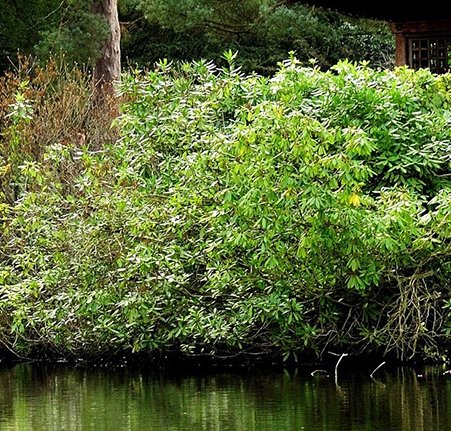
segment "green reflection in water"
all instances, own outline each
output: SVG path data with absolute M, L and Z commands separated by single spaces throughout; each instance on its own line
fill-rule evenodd
M 419 378 L 412 369 L 404 368 L 392 373 L 379 373 L 380 380 L 376 381 L 363 374 L 354 373 L 340 376 L 339 385 L 335 385 L 333 378 L 313 377 L 309 375 L 253 371 L 246 373 L 224 373 L 176 376 L 166 373 L 145 372 L 122 369 L 112 370 L 22 364 L 11 368 L 0 368 L 0 430 L 5 431 L 158 431 L 293 431 L 297 430 L 322 431 L 346 430 L 357 431 L 447 431 L 451 429 L 451 415 L 449 399 L 451 388 L 451 376 L 432 369 L 428 376 Z

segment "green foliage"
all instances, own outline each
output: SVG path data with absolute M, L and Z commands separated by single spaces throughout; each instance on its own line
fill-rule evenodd
M 198 27 L 203 27 L 214 37 L 219 33 L 224 35 L 245 32 L 250 22 L 254 21 L 258 18 L 261 7 L 267 6 L 267 0 L 246 0 L 238 2 L 232 1 L 225 2 L 221 0 L 202 0 L 198 1 L 188 0 L 179 1 L 171 0 L 154 0 L 152 1 L 140 0 L 138 7 L 144 11 L 148 19 L 159 22 L 165 27 L 169 27 L 181 31 Z
M 17 59 L 18 52 L 22 56 L 37 56 L 43 65 L 50 59 L 59 59 L 61 63 L 70 64 L 75 63 L 92 66 L 100 55 L 100 47 L 108 36 L 109 30 L 106 20 L 102 15 L 92 13 L 94 0 L 35 0 L 31 2 L 27 0 L 4 0 L 0 9 L 0 55 L 0 71 L 9 70 L 13 64 L 19 67 Z
M 7 70 L 16 59 L 18 51 L 23 54 L 31 54 L 34 46 L 39 40 L 39 35 L 41 31 L 45 31 L 50 22 L 54 11 L 59 9 L 60 0 L 35 0 L 31 1 L 25 0 L 2 0 L 0 11 L 0 71 Z
M 123 52 L 128 59 L 139 64 L 152 64 L 162 58 L 177 60 L 209 59 L 220 65 L 220 52 L 230 49 L 239 51 L 243 69 L 249 73 L 253 71 L 266 75 L 274 74 L 276 63 L 285 59 L 288 52 L 295 50 L 298 59 L 307 64 L 311 58 L 315 58 L 321 68 L 325 69 L 345 58 L 355 61 L 368 60 L 375 66 L 392 66 L 394 56 L 394 39 L 387 23 L 348 17 L 335 12 L 302 4 L 292 4 L 270 0 L 233 0 L 225 2 L 221 0 L 183 1 L 176 0 L 154 1 L 141 0 L 134 10 L 131 6 L 123 9 L 123 20 L 132 23 L 124 27 L 123 38 Z
M 449 77 L 436 77 L 426 71 L 414 72 L 404 68 L 393 71 L 371 69 L 364 64 L 340 63 L 324 74 L 317 66 L 303 67 L 293 55 L 272 78 L 243 74 L 238 66 L 236 53 L 229 51 L 223 54 L 224 69 L 205 61 L 175 65 L 163 60 L 149 73 L 137 71 L 125 77 L 122 90 L 127 102 L 118 124 L 123 138 L 99 152 L 82 147 L 75 154 L 63 145 L 47 145 L 41 159 L 22 164 L 13 180 L 22 189 L 15 204 L 3 215 L 3 253 L 0 258 L 0 337 L 10 348 L 23 354 L 42 347 L 64 355 L 130 350 L 134 352 L 178 352 L 211 355 L 276 355 L 299 358 L 306 352 L 321 352 L 333 348 L 354 352 L 378 350 L 405 358 L 418 354 L 434 358 L 448 351 L 450 287 L 450 168 L 449 163 L 450 123 Z M 61 170 L 76 165 L 77 169 L 69 184 L 62 184 Z
M 382 22 L 351 18 L 336 12 L 319 8 L 312 8 L 304 4 L 296 4 L 288 7 L 279 2 L 282 6 L 268 5 L 262 9 L 262 14 L 258 20 L 253 23 L 252 30 L 264 44 L 269 47 L 269 52 L 280 61 L 280 52 L 283 50 L 287 52 L 295 50 L 297 58 L 305 64 L 312 58 L 316 59 L 318 65 L 322 68 L 327 68 L 344 59 L 348 59 L 352 61 L 370 61 L 373 66 L 389 66 L 393 55 L 394 41 L 387 24 Z
M 144 65 L 152 65 L 161 58 L 180 60 L 206 59 L 221 63 L 220 55 L 225 49 L 239 50 L 243 69 L 269 75 L 276 70 L 275 64 L 284 59 L 289 51 L 296 50 L 297 57 L 306 64 L 310 58 L 316 58 L 321 68 L 326 68 L 345 58 L 355 61 L 368 60 L 373 66 L 392 66 L 394 54 L 394 40 L 387 23 L 347 17 L 334 12 L 301 4 L 271 0 L 163 0 L 123 0 L 118 2 L 121 24 L 123 61 Z M 103 16 L 92 13 L 94 0 L 36 0 L 31 3 L 25 0 L 4 0 L 0 13 L 0 72 L 9 69 L 16 61 L 17 53 L 36 56 L 43 65 L 50 58 L 69 64 L 74 63 L 90 66 L 94 65 L 99 56 L 100 48 L 108 35 L 109 29 Z
M 40 41 L 34 46 L 34 52 L 44 65 L 51 58 L 56 58 L 63 57 L 66 64 L 80 64 L 93 66 L 100 56 L 100 49 L 104 41 L 108 38 L 109 32 L 108 24 L 104 16 L 92 12 L 93 0 L 65 0 L 60 7 L 53 15 L 52 20 L 55 23 L 46 30 L 41 32 Z

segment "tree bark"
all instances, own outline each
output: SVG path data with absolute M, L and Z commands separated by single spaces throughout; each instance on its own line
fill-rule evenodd
M 120 31 L 118 13 L 117 0 L 97 0 L 93 12 L 103 15 L 106 19 L 110 28 L 110 35 L 101 48 L 101 55 L 94 68 L 94 79 L 96 90 L 96 98 L 99 105 L 106 103 L 110 97 L 114 98 L 115 92 L 114 85 L 120 82 L 121 74 Z

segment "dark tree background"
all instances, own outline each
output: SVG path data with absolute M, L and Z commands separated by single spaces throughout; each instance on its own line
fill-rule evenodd
M 40 42 L 43 32 L 54 24 L 52 15 L 57 14 L 58 7 L 61 2 L 57 0 L 37 0 L 33 1 L 25 0 L 2 0 L 2 4 L 0 8 L 0 70 L 4 70 L 11 66 L 10 60 L 14 61 L 19 51 L 24 54 L 29 54 L 34 52 L 34 47 Z
M 254 71 L 270 75 L 275 69 L 278 61 L 284 60 L 290 51 L 295 51 L 299 60 L 307 62 L 313 57 L 322 68 L 326 68 L 345 58 L 355 61 L 365 60 L 376 66 L 389 67 L 393 64 L 394 40 L 387 23 L 343 15 L 338 12 L 310 6 L 298 1 L 250 0 L 119 0 L 117 5 L 122 37 L 122 64 L 149 66 L 161 58 L 176 60 L 210 59 L 220 63 L 223 51 L 231 49 L 239 52 L 239 62 L 247 72 Z M 34 56 L 43 63 L 50 57 L 62 58 L 66 62 L 93 67 L 102 56 L 102 49 L 113 33 L 118 41 L 117 25 L 111 31 L 111 22 L 103 7 L 109 0 L 3 0 L 0 10 L 0 71 L 4 71 L 16 61 L 18 53 Z

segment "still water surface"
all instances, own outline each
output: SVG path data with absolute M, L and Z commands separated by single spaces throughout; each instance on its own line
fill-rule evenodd
M 191 374 L 183 372 L 85 368 L 60 365 L 19 364 L 14 366 L 0 368 L 0 431 L 211 431 L 364 431 L 451 431 L 451 375 L 434 368 L 422 375 L 409 367 L 389 371 L 380 370 L 372 380 L 367 373 L 348 371 L 339 375 L 336 383 L 333 375 L 329 377 L 300 372 L 266 371 L 254 369 L 243 372 L 211 372 Z

